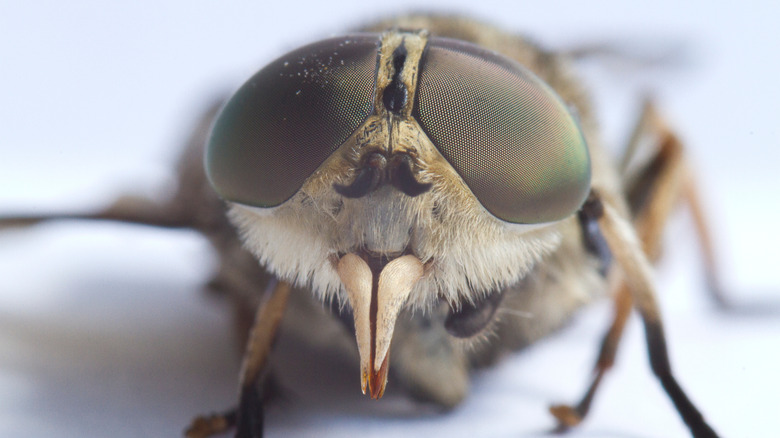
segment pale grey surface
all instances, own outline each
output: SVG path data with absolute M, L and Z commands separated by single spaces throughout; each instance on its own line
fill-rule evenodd
M 97 208 L 123 191 L 150 193 L 171 180 L 170 168 L 191 119 L 212 99 L 235 88 L 266 61 L 312 39 L 332 34 L 383 12 L 401 12 L 414 2 L 394 1 L 370 10 L 363 2 L 278 2 L 269 6 L 195 2 L 144 2 L 108 6 L 101 2 L 43 2 L 0 2 L 0 214 Z M 232 353 L 229 310 L 210 301 L 198 290 L 213 264 L 207 245 L 193 235 L 111 225 L 92 226 L 70 222 L 0 234 L 0 437 L 138 437 L 176 436 L 192 414 L 224 407 L 233 402 L 238 361 Z M 640 91 L 650 91 L 685 140 L 696 163 L 714 227 L 726 284 L 747 301 L 780 299 L 775 250 L 780 245 L 778 195 L 780 76 L 778 11 L 767 3 L 744 6 L 659 1 L 643 9 L 617 2 L 527 4 L 441 1 L 438 10 L 463 11 L 530 35 L 555 47 L 574 45 L 579 41 L 610 40 L 653 49 L 685 42 L 693 53 L 686 68 L 640 73 L 585 66 L 594 82 L 609 141 L 617 145 L 627 133 Z M 562 334 L 475 377 L 473 395 L 452 415 L 431 415 L 403 401 L 390 387 L 387 399 L 378 403 L 356 398 L 359 376 L 331 370 L 320 379 L 336 374 L 334 402 L 322 395 L 312 401 L 293 399 L 269 413 L 268 436 L 543 436 L 553 424 L 545 409 L 549 402 L 574 400 L 584 387 L 597 342 L 610 310 L 606 305 L 585 312 Z M 760 437 L 776 431 L 780 330 L 779 317 L 727 316 L 714 311 L 703 290 L 688 216 L 675 219 L 665 248 L 672 253 L 661 265 L 658 276 L 673 362 L 684 386 L 723 436 Z M 605 385 L 586 424 L 569 436 L 659 437 L 684 435 L 684 428 L 648 370 L 640 326 L 632 322 L 617 367 Z

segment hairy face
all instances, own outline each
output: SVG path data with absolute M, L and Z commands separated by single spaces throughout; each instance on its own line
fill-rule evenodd
M 392 187 L 385 187 L 359 199 L 346 199 L 329 188 L 335 181 L 331 178 L 313 181 L 286 203 L 270 212 L 235 204 L 231 209 L 230 216 L 242 234 L 246 245 L 267 268 L 278 277 L 309 288 L 325 300 L 334 298 L 346 303 L 346 292 L 336 270 L 336 264 L 343 254 L 364 252 L 393 259 L 403 254 L 412 254 L 424 264 L 425 272 L 410 293 L 408 305 L 419 308 L 430 306 L 441 297 L 451 303 L 470 301 L 520 281 L 540 258 L 558 246 L 560 238 L 554 225 L 532 229 L 499 221 L 484 210 L 462 184 L 448 184 L 447 177 L 431 178 L 432 190 L 416 197 L 410 197 Z

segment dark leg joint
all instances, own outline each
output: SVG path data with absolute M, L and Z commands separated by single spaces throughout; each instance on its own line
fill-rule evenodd
M 597 220 L 603 216 L 604 212 L 604 207 L 601 200 L 599 194 L 595 190 L 591 190 L 587 198 L 582 206 L 580 210 L 580 214 L 586 218 L 593 220 Z
M 612 253 L 599 227 L 598 220 L 603 214 L 603 205 L 594 192 L 591 192 L 585 203 L 578 213 L 578 217 L 582 233 L 584 246 L 589 253 L 597 257 L 600 263 L 599 271 L 602 276 L 606 276 L 612 261 Z

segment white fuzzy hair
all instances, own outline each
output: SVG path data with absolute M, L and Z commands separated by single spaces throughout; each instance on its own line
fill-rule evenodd
M 432 177 L 433 189 L 417 197 L 409 197 L 389 185 L 359 199 L 344 199 L 331 189 L 333 181 L 309 182 L 292 198 L 280 206 L 267 211 L 235 204 L 230 208 L 230 217 L 240 231 L 246 246 L 270 272 L 280 278 L 311 290 L 323 300 L 338 299 L 343 305 L 347 296 L 333 262 L 344 254 L 363 250 L 393 257 L 409 250 L 427 266 L 425 274 L 412 291 L 407 306 L 426 309 L 440 297 L 455 305 L 463 300 L 473 301 L 483 294 L 505 288 L 520 281 L 542 257 L 554 251 L 560 244 L 561 236 L 555 224 L 539 227 L 517 226 L 500 221 L 485 210 L 462 183 L 448 184 L 445 178 Z

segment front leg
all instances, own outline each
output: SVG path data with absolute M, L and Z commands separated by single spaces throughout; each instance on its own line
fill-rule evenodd
M 203 438 L 227 431 L 233 427 L 236 428 L 236 438 L 261 438 L 263 434 L 263 373 L 285 310 L 292 285 L 286 282 L 280 281 L 273 285 L 273 290 L 267 300 L 258 307 L 253 326 L 249 335 L 240 373 L 240 395 L 238 408 L 234 411 L 195 418 L 185 432 L 186 438 Z
M 678 138 L 662 120 L 651 102 L 646 102 L 642 114 L 629 143 L 622 167 L 627 198 L 637 236 L 640 240 L 643 252 L 652 263 L 659 258 L 664 229 L 673 209 L 682 198 L 692 204 L 699 198 L 687 199 L 690 178 L 685 178 L 690 172 L 683 153 L 683 147 Z M 619 343 L 633 304 L 631 292 L 626 282 L 622 281 L 617 288 L 613 297 L 615 311 L 611 326 L 603 337 L 591 384 L 577 405 L 554 405 L 549 410 L 559 421 L 559 429 L 565 429 L 579 424 L 587 414 L 595 395 L 607 372 L 614 364 Z M 602 213 L 600 209 L 582 208 L 580 215 L 584 230 L 593 225 L 602 232 L 596 223 Z M 712 256 L 705 222 L 701 221 L 696 227 L 706 256 Z M 637 157 L 644 157 L 644 161 L 638 167 L 635 163 Z
M 621 271 L 635 306 L 642 320 L 645 330 L 646 340 L 651 368 L 684 421 L 695 438 L 714 438 L 718 436 L 682 389 L 673 375 L 668 355 L 663 325 L 652 280 L 650 263 L 643 249 L 642 244 L 630 221 L 594 190 L 584 208 L 590 208 L 597 212 L 598 223 Z

